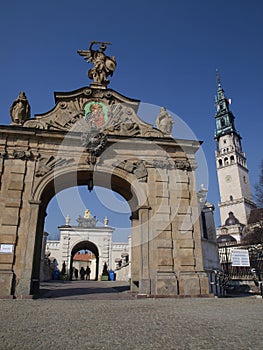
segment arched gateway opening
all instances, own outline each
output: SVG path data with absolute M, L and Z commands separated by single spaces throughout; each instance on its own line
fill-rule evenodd
M 70 274 L 73 273 L 73 266 L 76 270 L 77 268 L 77 267 L 72 265 L 74 264 L 73 260 L 76 255 L 77 254 L 84 250 L 85 252 L 84 256 L 88 253 L 85 251 L 91 252 L 95 257 L 95 262 L 94 266 L 92 266 L 94 269 L 94 273 L 92 277 L 88 279 L 91 279 L 98 280 L 99 272 L 99 252 L 98 248 L 93 242 L 87 241 L 83 241 L 73 246 L 70 256 L 70 262 L 69 266 Z M 70 275 L 70 279 L 74 279 L 74 275 Z M 90 268 L 89 260 L 87 265 L 84 267 L 89 266 Z M 79 266 L 78 265 L 78 271 L 80 271 L 81 267 Z
M 45 221 L 43 240 L 41 253 L 40 274 L 40 282 L 45 282 L 54 279 L 73 280 L 78 280 L 80 276 L 80 269 L 89 267 L 90 271 L 89 280 L 101 280 L 104 263 L 107 264 L 108 271 L 117 269 L 115 276 L 117 281 L 125 281 L 128 283 L 130 276 L 130 254 L 131 214 L 130 208 L 125 199 L 115 192 L 98 186 L 94 187 L 93 191 L 89 192 L 87 186 L 77 186 L 68 188 L 62 191 L 52 198 L 47 207 Z M 62 277 L 62 266 L 64 268 Z
M 116 174 L 113 177 L 112 173 L 97 171 L 95 167 L 92 172 L 85 170 L 76 171 L 73 169 L 64 169 L 64 171 L 56 176 L 46 180 L 42 185 L 38 195 L 42 204 L 39 209 L 39 215 L 38 222 L 40 234 L 36 237 L 32 276 L 31 293 L 35 295 L 38 294 L 40 283 L 40 274 L 43 251 L 43 237 L 41 233 L 44 232 L 47 208 L 50 201 L 54 196 L 65 189 L 75 186 L 84 186 L 88 189 L 89 180 L 92 176 L 93 187 L 98 186 L 110 189 L 112 191 L 121 195 L 127 202 L 130 208 L 131 213 L 133 213 L 130 217 L 131 220 L 136 217 L 136 213 L 138 206 L 138 199 L 135 192 L 127 181 Z M 97 280 L 101 277 L 104 262 L 110 268 L 114 267 L 112 262 L 110 253 L 104 253 L 105 245 L 104 241 L 110 240 L 110 247 L 112 244 L 112 232 L 115 230 L 107 224 L 101 227 L 96 227 L 96 219 L 94 225 L 90 225 L 94 218 L 87 219 L 79 217 L 82 220 L 88 222 L 88 225 L 84 225 L 80 222 L 78 226 L 64 225 L 59 227 L 60 231 L 60 251 L 55 256 L 59 263 L 60 271 L 63 263 L 65 264 L 65 271 L 68 278 L 74 280 L 73 271 L 73 259 L 77 252 L 88 250 L 93 253 L 96 260 L 93 264 L 92 269 L 92 279 Z
M 126 97 L 108 87 L 108 75 L 114 71 L 116 64 L 115 58 L 106 56 L 107 70 L 98 72 L 95 62 L 96 50 L 91 49 L 78 52 L 87 58 L 93 57 L 94 68 L 89 71 L 89 77 L 94 80 L 89 86 L 70 92 L 55 92 L 55 107 L 46 113 L 37 115 L 33 118 L 15 108 L 11 110 L 12 124 L 8 126 L 2 126 L 0 131 L 1 201 L 0 235 L 2 252 L 0 256 L 0 294 L 18 297 L 32 295 L 38 292 L 41 246 L 47 205 L 53 196 L 68 187 L 83 185 L 91 189 L 97 185 L 116 191 L 125 198 L 131 208 L 131 261 L 131 289 L 140 293 L 151 295 L 207 295 L 209 291 L 208 279 L 204 268 L 202 252 L 198 204 L 195 181 L 195 153 L 199 149 L 200 141 L 175 139 L 171 135 L 173 123 L 172 117 L 163 107 L 156 119 L 156 127 L 141 120 L 137 114 L 140 101 Z M 28 102 L 24 94 L 20 94 L 18 99 L 25 112 Z

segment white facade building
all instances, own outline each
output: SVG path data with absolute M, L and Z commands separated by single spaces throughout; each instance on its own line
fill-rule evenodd
M 78 226 L 71 226 L 69 218 L 66 218 L 66 225 L 59 227 L 60 235 L 60 241 L 46 240 L 46 255 L 52 259 L 56 259 L 59 269 L 62 270 L 63 263 L 65 267 L 67 275 L 73 278 L 72 273 L 74 267 L 80 267 L 88 264 L 91 269 L 91 279 L 96 280 L 100 279 L 103 269 L 104 264 L 106 263 L 109 270 L 121 270 L 125 266 L 126 268 L 122 270 L 121 279 L 128 280 L 130 277 L 130 242 L 124 242 L 118 243 L 116 242 L 112 243 L 112 235 L 115 229 L 112 227 L 108 226 L 108 220 L 106 217 L 104 221 L 104 226 L 96 226 L 97 221 L 95 217 L 90 217 L 90 213 L 86 209 L 84 217 L 79 216 L 78 220 Z M 74 258 L 79 251 L 85 253 L 85 251 L 91 252 L 94 257 L 86 261 L 77 262 L 77 257 L 74 263 Z

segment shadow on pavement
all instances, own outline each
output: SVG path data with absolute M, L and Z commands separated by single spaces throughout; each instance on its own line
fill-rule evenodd
M 47 299 L 45 298 L 64 299 L 94 299 L 92 300 L 101 299 L 131 299 L 132 295 L 130 292 L 130 287 L 128 282 L 124 282 L 120 281 L 119 282 L 113 281 L 111 282 L 103 281 L 50 281 L 41 283 L 40 288 L 40 292 L 38 298 Z

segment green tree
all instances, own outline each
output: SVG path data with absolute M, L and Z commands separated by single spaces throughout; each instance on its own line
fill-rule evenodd
M 263 208 L 263 160 L 261 161 L 260 170 L 259 181 L 255 186 L 255 194 L 256 204 L 257 204 L 259 208 Z
M 242 239 L 242 243 L 250 245 L 257 244 L 263 244 L 263 224 L 260 222 L 257 226 Z

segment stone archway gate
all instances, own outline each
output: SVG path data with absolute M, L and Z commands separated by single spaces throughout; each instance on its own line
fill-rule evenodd
M 125 197 L 131 208 L 132 234 L 132 289 L 144 294 L 153 295 L 208 295 L 208 279 L 203 267 L 197 199 L 195 185 L 195 171 L 196 165 L 194 156 L 200 145 L 198 141 L 173 139 L 169 134 L 142 121 L 137 114 L 139 101 L 128 98 L 107 87 L 92 84 L 75 91 L 63 93 L 55 93 L 55 107 L 47 113 L 23 120 L 15 119 L 10 126 L 0 126 L 0 157 L 1 197 L 0 242 L 1 246 L 0 259 L 0 295 L 18 297 L 27 296 L 37 293 L 39 282 L 39 269 L 42 239 L 46 208 L 51 198 L 62 189 L 78 185 L 87 185 L 91 190 L 93 185 L 99 185 L 114 190 Z

